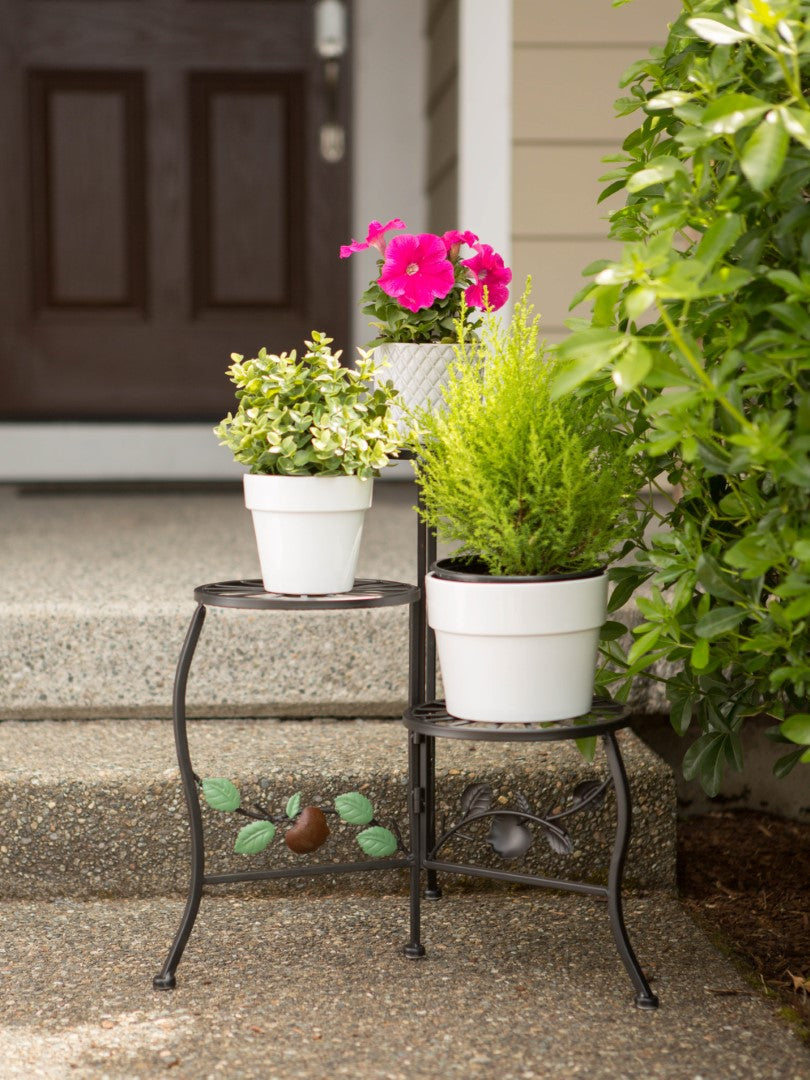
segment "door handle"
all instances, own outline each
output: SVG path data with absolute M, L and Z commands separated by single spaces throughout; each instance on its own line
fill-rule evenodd
M 336 163 L 342 160 L 345 154 L 345 130 L 338 117 L 338 92 L 340 72 L 340 58 L 344 56 L 348 44 L 346 7 L 342 0 L 316 0 L 314 8 L 314 50 L 323 62 L 323 73 L 326 103 L 326 120 L 320 125 L 319 146 L 321 157 L 329 163 Z

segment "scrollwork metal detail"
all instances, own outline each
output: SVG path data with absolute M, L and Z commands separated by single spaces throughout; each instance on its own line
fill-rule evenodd
M 471 842 L 479 838 L 467 830 L 478 822 L 489 820 L 489 829 L 485 838 L 495 853 L 504 860 L 522 859 L 532 846 L 538 832 L 554 853 L 568 856 L 574 851 L 574 842 L 568 830 L 558 822 L 585 811 L 594 811 L 600 806 L 611 783 L 609 778 L 601 781 L 594 779 L 581 781 L 573 789 L 565 807 L 541 814 L 535 811 L 528 799 L 522 792 L 515 792 L 511 805 L 493 806 L 494 793 L 490 785 L 485 783 L 472 783 L 465 788 L 460 799 L 461 817 L 452 825 L 442 824 L 442 832 L 429 856 L 436 859 L 441 848 L 455 836 Z M 536 831 L 529 828 L 531 824 L 537 826 Z

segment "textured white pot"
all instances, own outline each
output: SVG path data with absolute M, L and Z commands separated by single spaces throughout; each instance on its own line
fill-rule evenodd
M 394 408 L 393 415 L 403 435 L 408 428 L 405 411 L 421 408 L 433 409 L 443 404 L 442 389 L 447 380 L 448 369 L 455 359 L 455 346 L 451 344 L 429 343 L 425 344 L 403 343 L 387 343 L 376 347 L 374 351 L 375 362 L 383 366 L 377 375 L 380 381 L 390 380 L 401 397 L 404 408 Z
M 562 720 L 588 713 L 592 700 L 599 630 L 606 617 L 607 577 L 603 572 L 583 577 L 526 580 L 481 577 L 476 581 L 444 579 L 432 571 L 426 578 L 428 624 L 434 629 L 448 713 L 468 721 L 519 723 Z
M 319 595 L 349 591 L 353 586 L 365 515 L 372 502 L 373 480 L 349 476 L 272 476 L 247 474 L 243 477 L 246 506 L 252 513 L 264 588 L 270 592 L 304 595 Z

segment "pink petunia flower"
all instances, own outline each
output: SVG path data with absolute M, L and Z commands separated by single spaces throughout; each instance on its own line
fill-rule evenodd
M 386 245 L 384 234 L 389 230 L 393 228 L 401 229 L 406 227 L 404 222 L 398 218 L 391 220 L 384 225 L 375 219 L 369 223 L 366 240 L 362 241 L 352 240 L 350 244 L 340 246 L 340 258 L 347 258 L 352 254 L 366 249 L 372 246 L 377 247 L 381 254 L 385 256 Z
M 464 244 L 473 247 L 478 240 L 478 236 L 470 231 L 451 230 L 444 233 L 442 239 L 445 244 L 449 256 L 453 261 L 457 258 L 461 245 Z
M 475 243 L 476 255 L 469 259 L 463 260 L 462 264 L 472 272 L 474 279 L 465 291 L 465 300 L 468 305 L 475 308 L 497 310 L 505 304 L 509 295 L 508 286 L 512 278 L 512 271 L 505 266 L 502 257 L 494 251 L 492 247 L 486 244 Z M 484 295 L 484 288 L 487 292 L 486 301 Z
M 434 234 L 405 234 L 392 238 L 386 249 L 385 260 L 378 283 L 383 291 L 398 301 L 400 305 L 413 312 L 430 307 L 435 299 L 443 299 L 452 289 L 455 283 L 454 269 L 447 257 L 447 250 L 442 239 Z

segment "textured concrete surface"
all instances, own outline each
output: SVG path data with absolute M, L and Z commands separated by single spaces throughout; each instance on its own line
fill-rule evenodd
M 0 576 L 11 584 L 0 599 L 0 646 L 9 672 L 0 704 L 0 717 L 169 715 L 174 668 L 194 606 L 193 587 L 211 581 L 258 577 L 259 571 L 251 523 L 240 494 L 180 495 L 21 495 L 8 488 L 0 489 Z M 189 712 L 212 715 L 310 715 L 314 712 L 400 716 L 407 692 L 407 607 L 360 612 L 238 612 L 210 609 L 188 685 Z M 378 484 L 366 525 L 358 576 L 415 581 L 416 522 L 412 484 Z
M 287 899 L 205 899 L 172 993 L 150 989 L 180 917 L 177 900 L 0 904 L 0 1058 L 4 1080 L 75 1077 L 79 1080 L 129 1080 L 133 1077 L 234 1078 L 241 1080 L 321 1080 L 341 1076 L 386 1080 L 419 1080 L 436 1077 L 511 1080 L 582 1077 L 591 1080 L 805 1080 L 810 1074 L 810 1053 L 776 1015 L 774 1006 L 753 991 L 711 946 L 670 896 L 630 900 L 626 905 L 627 926 L 662 1005 L 656 1013 L 635 1011 L 630 984 L 613 946 L 604 907 L 585 898 L 529 892 L 492 897 L 449 896 L 424 908 L 425 960 L 409 961 L 399 951 L 407 936 L 407 907 L 399 898 Z
M 0 576 L 7 585 L 0 597 L 0 649 L 5 659 L 6 681 L 0 703 L 0 718 L 168 716 L 174 670 L 193 607 L 193 587 L 207 582 L 259 576 L 251 523 L 240 494 L 22 494 L 14 487 L 0 487 Z M 360 612 L 237 612 L 210 608 L 187 688 L 189 711 L 196 715 L 400 715 L 406 696 L 407 608 Z M 415 490 L 411 483 L 377 483 L 365 529 L 358 575 L 415 582 L 416 539 Z M 657 685 L 639 680 L 633 707 L 644 713 L 666 711 Z
M 188 824 L 169 721 L 116 720 L 112 721 L 8 721 L 0 724 L 0 897 L 134 897 L 184 893 L 188 879 Z M 246 805 L 255 800 L 281 815 L 291 794 L 301 789 L 304 803 L 332 808 L 335 795 L 360 789 L 372 802 L 381 825 L 397 824 L 407 841 L 407 731 L 399 721 L 344 720 L 228 720 L 191 722 L 189 740 L 194 768 L 201 777 L 226 777 L 239 785 Z M 490 783 L 496 806 L 510 806 L 519 791 L 539 813 L 566 806 L 577 783 L 604 774 L 602 750 L 590 766 L 572 744 L 502 744 L 439 740 L 437 744 L 438 818 L 449 826 L 460 819 L 460 793 L 472 782 Z M 634 800 L 634 829 L 625 880 L 649 888 L 673 888 L 675 867 L 674 790 L 670 770 L 629 731 L 619 735 Z M 456 843 L 446 854 L 492 865 L 555 876 L 603 881 L 613 839 L 614 805 L 611 795 L 600 808 L 564 819 L 575 845 L 571 856 L 555 855 L 538 834 L 524 864 L 497 859 L 486 843 L 486 825 L 476 826 L 474 840 Z M 280 832 L 266 852 L 250 857 L 232 853 L 234 839 L 245 819 L 203 807 L 210 872 L 271 868 L 309 861 L 352 861 L 363 858 L 355 839 L 358 828 L 331 821 L 332 835 L 316 855 L 302 859 L 289 854 Z M 342 890 L 404 890 L 403 870 L 340 878 Z M 331 889 L 332 879 L 276 883 L 272 888 L 281 893 Z

